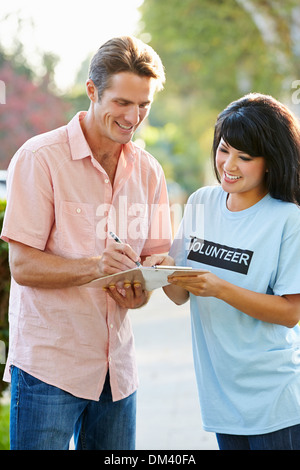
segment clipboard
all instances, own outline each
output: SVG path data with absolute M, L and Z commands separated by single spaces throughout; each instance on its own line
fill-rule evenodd
M 132 284 L 136 282 L 140 282 L 145 290 L 151 291 L 169 284 L 167 277 L 175 273 L 183 275 L 198 275 L 209 271 L 205 270 L 197 270 L 190 267 L 176 266 L 159 266 L 145 267 L 141 266 L 128 270 L 116 273 L 116 274 L 105 276 L 94 280 L 84 285 L 84 287 L 91 287 L 104 288 L 110 285 L 116 285 L 121 288 L 125 282 Z

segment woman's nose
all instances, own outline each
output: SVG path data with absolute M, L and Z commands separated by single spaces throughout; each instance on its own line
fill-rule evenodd
M 237 163 L 235 157 L 229 155 L 224 163 L 224 167 L 225 171 L 233 171 L 237 169 Z

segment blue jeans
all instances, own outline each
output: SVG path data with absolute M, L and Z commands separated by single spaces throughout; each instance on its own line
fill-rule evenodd
M 220 450 L 300 450 L 300 425 L 288 427 L 277 431 L 265 434 L 249 436 L 221 434 L 217 434 L 217 439 Z
M 79 450 L 135 450 L 136 421 L 136 392 L 122 400 L 113 403 L 111 393 L 108 373 L 99 401 L 87 400 L 76 397 L 56 387 L 47 384 L 35 378 L 18 368 L 11 366 L 11 397 L 10 434 L 11 450 L 67 450 L 71 439 L 74 434 L 75 448 Z

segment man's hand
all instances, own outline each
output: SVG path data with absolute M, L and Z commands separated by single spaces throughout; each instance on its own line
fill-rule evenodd
M 160 265 L 173 266 L 175 265 L 174 259 L 168 255 L 164 254 L 156 254 L 146 257 L 145 261 L 142 266 L 149 267 L 156 265 Z
M 127 270 L 136 267 L 136 261 L 140 261 L 140 259 L 133 249 L 127 244 L 121 243 L 112 243 L 104 250 L 99 263 L 99 268 L 101 275 L 108 275 L 118 273 L 116 272 Z
M 138 308 L 146 304 L 151 296 L 150 292 L 144 290 L 140 282 L 135 282 L 132 284 L 128 283 L 124 283 L 122 290 L 115 285 L 110 286 L 104 289 L 112 299 L 120 306 L 127 309 L 133 309 Z

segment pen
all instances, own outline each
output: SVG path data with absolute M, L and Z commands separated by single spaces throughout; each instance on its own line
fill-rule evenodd
M 112 238 L 118 243 L 123 243 L 117 235 L 111 231 L 109 233 Z M 141 267 L 141 262 L 140 264 L 137 260 L 135 263 L 138 267 Z

